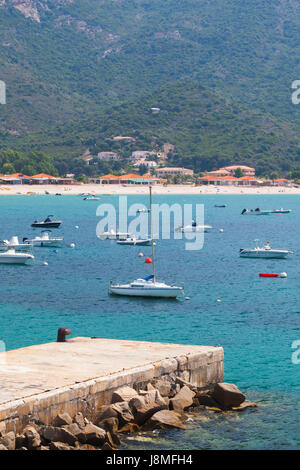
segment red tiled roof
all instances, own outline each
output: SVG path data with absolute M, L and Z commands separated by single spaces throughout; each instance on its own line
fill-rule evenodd
M 41 173 L 39 174 L 35 174 L 37 175 L 32 176 L 32 178 L 44 178 L 55 179 L 55 177 L 47 174 Z

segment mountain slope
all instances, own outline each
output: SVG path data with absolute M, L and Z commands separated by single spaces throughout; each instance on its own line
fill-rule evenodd
M 2 33 L 0 44 L 0 78 L 6 81 L 8 93 L 6 106 L 1 106 L 0 128 L 13 133 L 30 132 L 95 113 L 101 107 L 120 103 L 145 92 L 182 79 L 192 79 L 222 94 L 227 98 L 292 122 L 300 120 L 300 109 L 291 103 L 291 82 L 300 76 L 299 54 L 300 50 L 300 4 L 295 0 L 226 0 L 175 0 L 86 0 L 0 0 L 0 25 Z
M 71 161 L 88 148 L 94 156 L 100 151 L 112 150 L 117 152 L 126 160 L 133 150 L 161 149 L 164 142 L 175 144 L 175 153 L 168 163 L 192 168 L 197 171 L 211 170 L 231 163 L 255 165 L 258 174 L 265 175 L 275 171 L 280 173 L 300 169 L 300 135 L 297 128 L 262 112 L 253 112 L 241 105 L 226 103 L 223 97 L 194 82 L 183 81 L 152 91 L 137 99 L 105 109 L 78 122 L 71 122 L 52 129 L 48 132 L 20 138 L 6 136 L 4 140 L 6 147 L 18 148 L 24 152 L 41 151 L 54 155 L 60 171 L 78 171 L 78 160 Z M 136 143 L 127 144 L 114 142 L 113 137 L 119 135 L 129 135 L 136 138 Z M 88 174 L 98 174 L 110 168 L 97 165 L 85 169 Z M 157 105 L 161 110 L 159 114 L 152 114 L 150 108 Z M 80 171 L 84 171 L 81 164 Z

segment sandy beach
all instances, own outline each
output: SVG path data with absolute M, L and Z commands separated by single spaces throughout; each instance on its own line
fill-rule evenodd
M 67 195 L 91 194 L 95 195 L 142 194 L 148 194 L 148 187 L 144 185 L 102 185 L 96 184 L 60 185 L 23 185 L 4 185 L 0 186 L 0 195 L 43 195 L 47 194 L 54 195 L 58 194 Z M 155 185 L 152 191 L 156 194 L 177 195 L 214 194 L 300 194 L 300 188 L 268 187 L 270 186 L 260 187 L 245 187 L 227 186 L 219 187 L 211 185 L 196 186 L 188 185 L 171 185 L 165 186 L 159 185 Z

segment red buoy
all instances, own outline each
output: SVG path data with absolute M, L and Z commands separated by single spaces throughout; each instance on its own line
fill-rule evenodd
M 277 277 L 280 275 L 277 273 L 259 273 L 259 276 L 262 277 L 269 277 L 274 278 L 272 277 Z
M 147 257 L 145 260 L 145 263 L 152 263 L 152 262 L 151 258 Z

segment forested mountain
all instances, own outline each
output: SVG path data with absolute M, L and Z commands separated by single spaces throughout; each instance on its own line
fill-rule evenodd
M 0 79 L 5 81 L 7 86 L 7 105 L 0 105 L 0 128 L 3 132 L 1 148 L 11 143 L 16 148 L 27 147 L 30 140 L 53 153 L 57 156 L 63 147 L 71 158 L 89 142 L 96 146 L 119 129 L 127 133 L 137 131 L 141 132 L 140 141 L 172 139 L 176 146 L 176 163 L 192 166 L 196 169 L 212 168 L 221 161 L 221 149 L 226 160 L 238 160 L 258 165 L 272 162 L 272 168 L 299 167 L 298 160 L 300 107 L 291 103 L 291 83 L 300 76 L 300 4 L 295 0 L 102 0 L 0 0 Z M 161 104 L 165 111 L 157 117 L 150 116 L 136 123 L 138 106 L 155 105 L 163 100 L 168 89 L 168 102 Z M 192 97 L 196 89 L 204 89 L 210 101 L 205 103 L 202 115 L 190 100 L 188 86 Z M 109 118 L 111 129 L 95 128 L 101 117 Z M 182 107 L 187 103 L 189 120 L 185 121 Z M 43 144 L 41 136 L 49 136 L 49 142 Z M 8 138 L 19 134 L 24 140 Z M 147 118 L 157 120 L 148 126 Z M 66 132 L 64 143 L 60 132 Z M 61 130 L 52 130 L 58 124 Z M 32 138 L 29 134 L 40 134 Z

